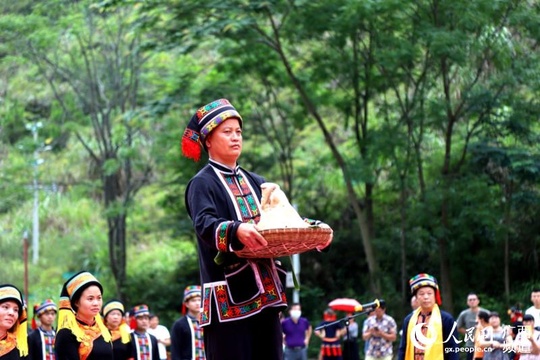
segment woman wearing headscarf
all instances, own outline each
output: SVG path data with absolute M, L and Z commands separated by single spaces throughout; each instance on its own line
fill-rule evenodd
M 0 285 L 0 359 L 5 360 L 14 360 L 23 358 L 28 354 L 27 335 L 27 317 L 22 294 L 16 287 L 10 284 Z
M 113 345 L 114 360 L 124 360 L 133 359 L 131 339 L 130 333 L 131 329 L 124 319 L 125 311 L 123 304 L 117 300 L 111 300 L 103 306 L 102 312 L 105 324 L 111 333 L 111 338 Z
M 71 277 L 64 285 L 60 296 L 58 320 L 58 330 L 55 343 L 57 354 L 57 360 L 113 360 L 113 350 L 111 338 L 111 334 L 103 322 L 100 313 L 103 303 L 102 298 L 103 288 L 99 281 L 89 272 L 83 271 Z

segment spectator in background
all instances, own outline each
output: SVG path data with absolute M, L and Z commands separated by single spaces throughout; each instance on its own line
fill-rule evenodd
M 475 330 L 474 341 L 474 359 L 477 360 L 482 359 L 484 354 L 483 348 L 479 345 L 482 338 L 483 331 L 489 326 L 489 312 L 484 310 L 480 310 L 477 315 L 477 321 Z
M 375 316 L 375 310 L 373 309 L 367 314 L 367 318 L 364 321 L 362 329 L 364 328 L 367 320 L 371 317 Z M 362 338 L 364 341 L 364 354 L 366 354 L 369 346 L 369 339 L 363 339 L 363 335 Z
M 477 318 L 477 315 L 480 310 L 490 311 L 484 309 L 479 306 L 480 302 L 479 297 L 474 293 L 469 293 L 467 297 L 467 302 L 468 308 L 462 311 L 459 315 L 456 322 L 458 331 L 460 334 L 464 335 L 464 347 L 468 350 L 465 352 L 467 360 L 472 360 L 474 356 L 474 337 Z
M 130 328 L 132 330 L 135 328 L 136 324 L 131 311 L 126 311 L 124 315 L 124 320 L 125 322 Z
M 418 298 L 419 308 L 414 311 L 405 318 L 402 328 L 402 334 L 398 355 L 398 360 L 412 360 L 420 358 L 428 360 L 444 358 L 444 360 L 455 360 L 459 359 L 457 340 L 457 333 L 454 327 L 455 323 L 453 317 L 448 313 L 439 309 L 439 305 L 442 303 L 438 284 L 434 276 L 424 273 L 412 277 L 409 281 L 412 295 Z M 422 336 L 430 340 L 429 343 L 421 341 Z
M 53 327 L 57 313 L 57 306 L 52 300 L 48 299 L 34 308 L 34 318 L 39 318 L 39 326 L 37 327 L 32 326 L 34 330 L 28 336 L 28 360 L 55 360 L 55 351 L 54 346 L 56 333 Z
M 523 317 L 523 326 L 519 330 L 514 341 L 514 349 L 517 355 L 519 353 L 519 360 L 540 360 L 540 331 L 536 330 L 535 327 L 534 317 L 530 314 L 528 314 Z
M 397 335 L 397 325 L 394 319 L 385 313 L 386 309 L 385 304 L 381 304 L 378 308 L 375 309 L 375 316 L 369 317 L 364 323 L 362 336 L 364 340 L 369 341 L 366 353 L 365 360 L 391 360 L 393 356 L 393 343 L 396 339 Z
M 167 360 L 167 349 L 166 347 L 170 346 L 171 342 L 171 337 L 168 329 L 164 326 L 159 324 L 159 317 L 155 314 L 150 314 L 148 333 L 156 337 L 158 344 L 158 348 L 159 352 L 160 360 Z
M 412 296 L 410 302 L 410 304 L 412 311 L 416 310 L 419 306 L 418 300 L 417 300 L 416 296 Z
M 539 327 L 540 325 L 540 288 L 535 288 L 531 291 L 531 295 L 530 298 L 533 305 L 526 310 L 524 314 L 529 314 L 533 316 L 534 318 L 535 327 Z
M 315 334 L 322 339 L 320 354 L 322 360 L 342 360 L 341 338 L 345 331 L 343 324 L 340 322 L 336 322 L 337 318 L 335 312 L 331 309 L 326 309 L 323 315 L 323 321 L 318 326 L 319 330 L 315 330 Z
M 142 304 L 134 307 L 132 313 L 136 323 L 135 328 L 131 334 L 131 339 L 133 347 L 133 353 L 135 360 L 159 360 L 159 352 L 157 339 L 152 335 L 148 333 L 150 313 L 149 309 L 147 305 Z
M 282 324 L 283 335 L 285 347 L 284 352 L 284 360 L 307 360 L 307 350 L 312 332 L 312 328 L 307 318 L 300 316 L 302 315 L 301 306 L 298 302 L 291 305 L 289 312 L 289 317 L 282 320 L 281 324 Z
M 0 359 L 15 360 L 25 357 L 28 353 L 27 332 L 27 318 L 22 293 L 14 286 L 10 284 L 0 285 L 0 339 L 1 343 L 0 352 Z
M 343 356 L 344 360 L 360 360 L 359 351 L 359 343 L 358 345 L 359 337 L 359 328 L 358 324 L 355 320 L 352 313 L 348 313 L 349 320 L 349 324 L 346 329 L 343 340 Z
M 508 315 L 510 316 L 510 324 L 512 328 L 513 336 L 515 338 L 520 328 L 523 324 L 523 312 L 521 311 L 519 303 L 517 303 L 516 306 L 512 306 L 508 311 Z
M 491 312 L 489 319 L 489 326 L 483 330 L 483 333 L 479 344 L 484 350 L 483 360 L 508 360 L 509 356 L 508 352 L 512 349 L 512 332 L 510 328 L 502 325 L 498 312 Z
M 184 291 L 182 310 L 183 316 L 174 323 L 171 330 L 171 354 L 172 360 L 206 360 L 203 336 L 203 329 L 200 325 L 201 297 L 201 286 L 197 285 L 189 285 Z
M 131 330 L 124 317 L 124 306 L 119 300 L 111 300 L 104 304 L 102 311 L 104 322 L 111 334 L 113 346 L 114 360 L 124 360 L 133 359 L 133 345 L 131 342 Z

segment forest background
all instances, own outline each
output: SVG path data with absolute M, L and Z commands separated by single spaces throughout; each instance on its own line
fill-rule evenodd
M 281 185 L 302 216 L 323 220 L 334 228 L 334 241 L 330 252 L 301 254 L 300 297 L 305 315 L 317 323 L 329 300 L 347 296 L 365 303 L 383 297 L 398 323 L 409 310 L 408 278 L 425 271 L 439 278 L 445 308 L 456 316 L 464 307 L 467 293 L 479 293 L 483 306 L 503 312 L 510 306 L 528 307 L 530 290 L 538 283 L 540 233 L 539 64 L 540 10 L 539 1 L 499 0 L 408 1 L 394 0 L 268 0 L 185 0 L 153 1 L 21 0 L 0 2 L 0 218 L 1 281 L 24 285 L 23 234 L 28 230 L 28 303 L 58 297 L 63 281 L 81 268 L 94 272 L 105 285 L 105 300 L 116 296 L 129 305 L 145 302 L 169 325 L 177 318 L 184 286 L 198 282 L 197 250 L 193 230 L 182 199 L 186 183 L 206 161 L 195 163 L 181 157 L 179 144 L 184 128 L 196 108 L 222 96 L 228 98 L 244 117 L 244 152 L 239 163 Z M 32 244 L 33 209 L 39 209 L 39 249 Z

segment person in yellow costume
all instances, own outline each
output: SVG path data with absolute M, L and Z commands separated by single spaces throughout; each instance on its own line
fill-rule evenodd
M 27 316 L 22 293 L 14 285 L 8 284 L 2 284 L 0 287 L 0 359 L 5 360 L 16 360 L 24 358 L 28 355 L 27 333 Z
M 457 343 L 458 336 L 454 319 L 449 313 L 440 309 L 441 301 L 439 287 L 436 278 L 426 273 L 422 273 L 412 277 L 409 281 L 412 295 L 417 297 L 419 307 L 407 316 L 404 320 L 402 330 L 402 336 L 398 354 L 398 360 L 459 360 L 459 347 Z
M 73 276 L 64 283 L 60 297 L 58 319 L 58 329 L 55 340 L 56 360 L 113 360 L 113 347 L 110 332 L 104 324 L 100 313 L 103 303 L 102 296 L 103 288 L 100 282 L 90 272 L 82 271 Z

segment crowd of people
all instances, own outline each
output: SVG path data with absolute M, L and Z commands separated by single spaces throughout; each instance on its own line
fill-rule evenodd
M 502 324 L 499 314 L 481 307 L 478 295 L 470 292 L 467 297 L 467 308 L 460 313 L 456 320 L 447 312 L 439 308 L 441 304 L 438 282 L 430 274 L 420 274 L 410 279 L 412 312 L 404 319 L 400 332 L 394 319 L 386 313 L 384 302 L 368 313 L 361 330 L 351 315 L 337 321 L 337 313 L 330 308 L 324 311 L 323 318 L 314 331 L 309 320 L 303 315 L 300 303 L 291 304 L 288 308 L 288 316 L 281 318 L 283 360 L 307 360 L 310 342 L 313 334 L 320 338 L 319 360 L 360 360 L 359 346 L 360 338 L 364 340 L 363 355 L 364 360 L 427 360 L 435 359 L 454 360 L 462 359 L 507 360 L 540 360 L 540 331 L 536 320 L 540 315 L 540 289 L 534 289 L 531 294 L 532 306 L 510 326 Z M 206 360 L 203 329 L 200 325 L 201 311 L 201 286 L 189 285 L 184 291 L 182 315 L 172 326 L 170 331 L 159 323 L 159 317 L 144 304 L 136 305 L 127 312 L 121 301 L 113 299 L 103 303 L 103 289 L 99 281 L 89 272 L 82 271 L 64 283 L 58 305 L 49 298 L 34 306 L 30 324 L 22 293 L 14 285 L 6 284 L 0 286 L 0 359 L 70 360 L 117 359 L 144 360 Z M 399 335 L 400 341 L 395 355 L 394 348 Z
M 455 321 L 451 314 L 439 308 L 441 301 L 439 286 L 436 279 L 432 275 L 421 273 L 410 279 L 411 297 L 411 313 L 405 318 L 399 331 L 395 320 L 385 312 L 387 307 L 383 304 L 367 314 L 360 333 L 353 317 L 347 316 L 338 321 L 335 312 L 328 308 L 324 313 L 323 320 L 314 332 L 322 340 L 318 360 L 360 360 L 359 334 L 364 341 L 363 354 L 364 360 L 430 360 L 434 359 L 455 360 L 519 360 L 540 360 L 540 307 L 540 289 L 533 289 L 531 293 L 532 306 L 526 310 L 524 314 L 513 308 L 509 325 L 503 325 L 499 313 L 480 307 L 480 299 L 476 293 L 469 293 L 467 297 L 467 309 L 461 311 Z M 305 326 L 293 334 L 289 324 L 295 319 L 291 312 L 301 308 L 298 303 L 290 312 L 290 317 L 284 320 L 284 360 L 307 360 L 306 354 L 312 330 L 307 331 Z M 302 323 L 310 324 L 305 318 Z
M 171 334 L 167 328 L 159 323 L 159 317 L 151 312 L 146 303 L 133 306 L 128 312 L 121 301 L 113 299 L 103 303 L 103 287 L 94 275 L 86 271 L 81 271 L 66 281 L 62 288 L 58 304 L 48 299 L 34 306 L 31 326 L 28 325 L 27 307 L 18 288 L 10 284 L 0 285 L 0 359 L 5 360 L 17 359 L 48 360 L 205 360 L 203 335 L 199 322 L 201 298 L 201 287 L 196 285 L 188 286 L 184 292 L 183 309 L 182 316 L 174 323 Z
M 510 322 L 507 326 L 502 323 L 499 313 L 480 307 L 480 299 L 476 293 L 468 293 L 467 302 L 468 307 L 459 314 L 456 323 L 458 330 L 463 336 L 464 345 L 461 349 L 466 353 L 465 360 L 479 359 L 490 360 L 540 360 L 540 333 L 539 329 L 540 323 L 540 289 L 532 289 L 530 299 L 533 305 L 527 309 L 524 314 L 518 309 L 514 307 L 509 310 Z
M 186 287 L 183 300 L 183 316 L 174 323 L 170 331 L 159 323 L 159 317 L 152 313 L 146 304 L 139 304 L 127 310 L 122 302 L 114 299 L 103 304 L 103 286 L 90 272 L 82 271 L 70 278 L 63 286 L 58 305 L 48 299 L 34 308 L 36 326 L 28 336 L 27 313 L 21 292 L 13 284 L 0 285 L 0 360 L 25 358 L 49 360 L 159 360 L 253 360 L 306 360 L 312 334 L 320 338 L 319 360 L 359 360 L 359 338 L 365 341 L 364 352 L 365 360 L 458 360 L 461 354 L 467 354 L 467 359 L 511 360 L 540 360 L 540 333 L 534 326 L 540 324 L 540 291 L 534 290 L 531 297 L 533 305 L 522 319 L 523 331 L 513 332 L 501 324 L 499 314 L 480 308 L 477 294 L 470 294 L 468 298 L 469 307 L 455 319 L 441 308 L 440 286 L 432 275 L 421 273 L 409 279 L 412 311 L 404 320 L 399 332 L 396 322 L 381 303 L 365 320 L 361 331 L 352 316 L 345 322 L 337 320 L 337 314 L 331 309 L 327 309 L 315 331 L 302 313 L 300 303 L 289 306 L 289 317 L 281 318 L 288 305 L 284 287 L 286 272 L 278 259 L 242 257 L 235 253 L 246 248 L 254 252 L 269 245 L 256 226 L 260 220 L 263 177 L 239 166 L 238 160 L 242 150 L 243 117 L 227 99 L 219 99 L 199 108 L 189 121 L 182 138 L 182 154 L 198 162 L 203 149 L 208 155 L 208 163 L 186 184 L 185 203 L 197 238 L 201 284 Z M 329 227 L 321 221 L 303 218 L 309 226 Z M 315 248 L 320 252 L 328 251 L 332 237 Z M 399 333 L 400 339 L 397 354 L 393 349 Z M 461 346 L 461 336 L 465 337 L 465 345 Z M 57 315 L 57 327 L 52 326 Z

